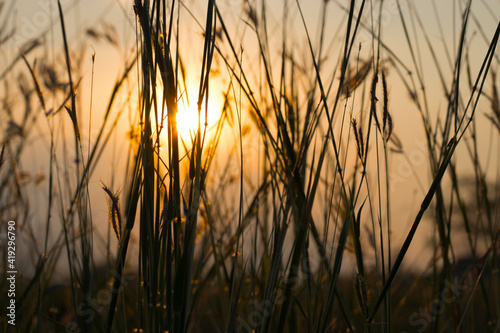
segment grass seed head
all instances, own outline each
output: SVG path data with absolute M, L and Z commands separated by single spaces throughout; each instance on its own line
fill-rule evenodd
M 385 72 L 383 69 L 381 74 L 382 78 L 383 98 L 383 134 L 386 141 L 387 142 L 388 142 L 392 133 L 393 129 L 393 124 L 392 117 L 389 113 L 388 108 L 388 103 L 389 103 L 387 83 Z
M 352 126 L 356 142 L 358 155 L 361 160 L 363 160 L 364 154 L 364 144 L 363 139 L 362 126 L 358 127 L 356 119 L 352 119 Z
M 356 291 L 358 299 L 362 312 L 366 319 L 369 315 L 368 302 L 368 296 L 365 278 L 361 274 L 357 273 L 356 274 L 356 278 L 355 283 L 356 287 Z
M 499 131 L 500 133 L 500 105 L 497 86 L 496 85 L 496 72 L 492 71 L 492 88 L 491 107 L 492 113 L 491 115 L 487 114 L 486 115 L 486 116 L 495 126 Z
M 110 222 L 113 229 L 118 240 L 120 240 L 122 235 L 122 222 L 120 210 L 119 205 L 119 192 L 113 193 L 106 185 L 102 183 L 102 187 L 106 194 L 108 195 L 109 199 L 108 201 L 109 209 Z
M 370 95 L 371 105 L 371 113 L 373 116 L 375 120 L 376 125 L 379 131 L 381 131 L 381 129 L 377 114 L 376 104 L 378 100 L 376 96 L 376 88 L 378 81 L 378 68 L 376 68 L 373 77 L 371 85 Z

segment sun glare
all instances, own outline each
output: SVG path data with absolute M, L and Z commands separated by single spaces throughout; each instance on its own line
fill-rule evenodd
M 197 100 L 198 93 L 196 84 L 189 87 L 188 85 L 188 92 L 183 93 L 177 104 L 178 109 L 176 122 L 180 139 L 183 140 L 187 147 L 191 146 L 193 140 L 199 125 L 203 135 L 203 131 L 205 127 L 205 121 L 207 124 L 207 129 L 206 137 L 210 137 L 211 130 L 220 118 L 222 103 L 217 98 L 210 96 L 208 102 L 208 106 L 207 119 L 205 119 L 205 102 L 203 102 L 200 116 L 198 115 Z M 164 129 L 162 136 L 166 137 L 167 133 Z M 164 119 L 164 123 L 168 120 Z M 161 114 L 161 108 L 159 112 Z

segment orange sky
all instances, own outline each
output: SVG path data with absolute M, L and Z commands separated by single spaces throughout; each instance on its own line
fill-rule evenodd
M 85 60 L 82 65 L 82 115 L 90 108 L 89 94 L 92 70 L 91 55 L 95 52 L 93 116 L 92 124 L 99 124 L 115 80 L 121 74 L 125 61 L 131 59 L 135 37 L 135 21 L 130 1 L 116 0 L 60 0 L 64 9 L 70 44 L 74 51 L 79 50 Z M 45 36 L 47 44 L 30 57 L 31 62 L 36 57 L 49 60 L 60 59 L 61 35 L 59 19 L 53 0 L 22 0 L 16 2 L 11 12 L 17 31 L 8 47 L 0 50 L 0 73 L 14 59 L 20 47 L 29 39 Z M 394 72 L 389 69 L 388 75 L 391 98 L 391 107 L 396 126 L 395 131 L 409 155 L 415 158 L 411 165 L 425 187 L 429 184 L 428 163 L 417 159 L 422 150 L 422 128 L 420 119 L 413 104 L 408 104 L 408 95 Z M 393 215 L 398 217 L 399 221 L 394 228 L 400 228 L 401 240 L 424 195 L 411 175 L 407 174 L 408 161 L 396 155 L 392 159 L 392 167 L 400 181 L 393 194 L 396 199 L 393 208 Z M 478 30 L 474 21 L 470 25 L 470 43 L 471 72 L 476 73 L 487 49 L 487 44 L 483 39 L 482 32 L 490 39 L 500 18 L 500 3 L 496 1 L 474 1 L 473 10 L 484 31 Z M 231 25 L 231 31 L 237 40 L 243 40 L 244 64 L 250 67 L 256 60 L 254 39 L 251 30 L 241 18 L 241 0 L 222 0 L 217 3 Z M 181 33 L 182 45 L 190 82 L 197 82 L 203 39 L 201 30 L 186 11 L 182 9 L 183 29 Z M 403 59 L 406 65 L 411 66 L 408 48 L 401 29 L 401 23 L 393 1 L 387 0 L 382 22 L 383 37 L 389 47 Z M 419 44 L 425 56 L 421 59 L 426 68 L 425 82 L 429 97 L 430 110 L 445 112 L 446 104 L 436 71 L 425 45 L 425 41 L 420 34 Z M 442 64 L 447 66 L 430 0 L 413 1 L 436 48 Z M 123 179 L 104 167 L 96 173 L 92 179 L 93 193 L 97 205 L 96 216 L 106 216 L 106 206 L 102 204 L 104 196 L 100 187 L 100 180 L 108 184 L 113 178 L 118 188 Z M 459 30 L 459 19 L 454 24 L 453 17 L 459 18 L 460 7 L 453 8 L 458 1 L 436 1 L 445 35 L 453 37 L 453 29 Z M 310 33 L 316 39 L 322 1 L 301 1 Z M 115 47 L 102 40 L 90 40 L 83 32 L 90 28 L 100 31 L 106 30 L 105 21 L 115 27 L 120 43 Z M 106 156 L 103 165 L 124 157 L 118 152 L 128 146 L 123 138 L 128 129 L 128 112 L 125 116 L 110 154 Z M 306 41 L 302 24 L 299 18 L 295 1 L 289 1 L 293 23 L 290 28 L 294 33 L 290 37 L 296 47 L 304 47 Z M 281 7 L 275 4 L 268 17 L 271 45 L 281 39 Z M 346 1 L 329 1 L 327 31 L 334 31 L 344 14 L 337 4 Z M 215 107 L 221 104 L 220 90 L 227 88 L 228 72 L 220 61 L 220 83 L 213 84 L 212 93 Z M 203 1 L 185 1 L 196 16 L 202 20 L 204 13 Z M 488 142 L 491 127 L 480 110 L 478 115 L 485 130 L 480 132 L 480 140 Z M 361 58 L 369 58 L 371 51 L 371 41 L 363 38 L 366 34 L 359 37 L 362 43 Z M 493 142 L 492 170 L 498 169 L 499 145 Z M 472 166 L 467 163 L 457 163 L 461 172 L 470 172 Z M 88 129 L 88 118 L 84 116 L 81 121 L 86 138 Z M 457 159 L 466 159 L 467 150 L 458 150 Z M 36 163 L 33 172 L 44 170 L 43 163 Z M 13 73 L 25 69 L 23 64 L 18 64 Z M 333 61 L 337 58 L 336 49 L 331 48 Z M 446 44 L 453 49 L 453 40 L 447 40 Z M 120 97 L 122 105 L 127 102 L 126 97 Z M 243 123 L 250 123 L 249 119 L 243 115 Z M 495 180 L 498 175 L 491 173 L 491 180 Z M 403 5 L 404 12 L 408 14 L 408 7 Z M 329 45 L 333 37 L 327 35 Z M 359 111 L 355 102 L 355 114 Z M 488 154 L 485 148 L 485 164 Z M 481 104 L 487 110 L 487 104 Z

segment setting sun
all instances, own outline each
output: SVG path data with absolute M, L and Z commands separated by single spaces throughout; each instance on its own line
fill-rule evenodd
M 207 114 L 207 119 L 205 119 L 205 101 L 203 102 L 200 117 L 198 114 L 197 101 L 198 93 L 196 84 L 191 84 L 178 100 L 177 105 L 178 109 L 176 121 L 180 139 L 183 140 L 186 146 L 190 146 L 194 138 L 199 124 L 203 133 L 205 122 L 207 123 L 207 131 L 206 135 L 209 135 L 211 127 L 216 124 L 220 117 L 221 113 L 221 103 L 218 98 L 209 96 Z M 162 136 L 166 136 L 166 132 L 163 132 Z M 159 108 L 159 113 L 161 114 L 161 108 Z M 162 121 L 167 122 L 166 118 Z
M 3 332 L 140 332 L 144 333 L 275 332 L 500 332 L 500 0 L 316 1 L 150 0 L 0 0 L 0 268 L 2 297 L 0 323 Z

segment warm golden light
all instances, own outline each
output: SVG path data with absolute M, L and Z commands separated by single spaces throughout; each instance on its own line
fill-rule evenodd
M 221 104 L 218 99 L 210 97 L 208 102 L 207 119 L 205 119 L 205 100 L 202 105 L 201 111 L 199 114 L 197 105 L 198 95 L 197 85 L 192 85 L 187 87 L 187 92 L 184 92 L 178 101 L 177 106 L 177 118 L 176 116 L 177 129 L 180 139 L 183 140 L 186 146 L 190 146 L 194 139 L 199 126 L 201 130 L 202 135 L 205 128 L 205 122 L 207 125 L 206 129 L 208 137 L 211 128 L 216 124 L 220 117 L 221 113 Z M 163 131 L 162 136 L 165 136 L 167 132 Z M 164 118 L 164 122 L 168 121 Z

